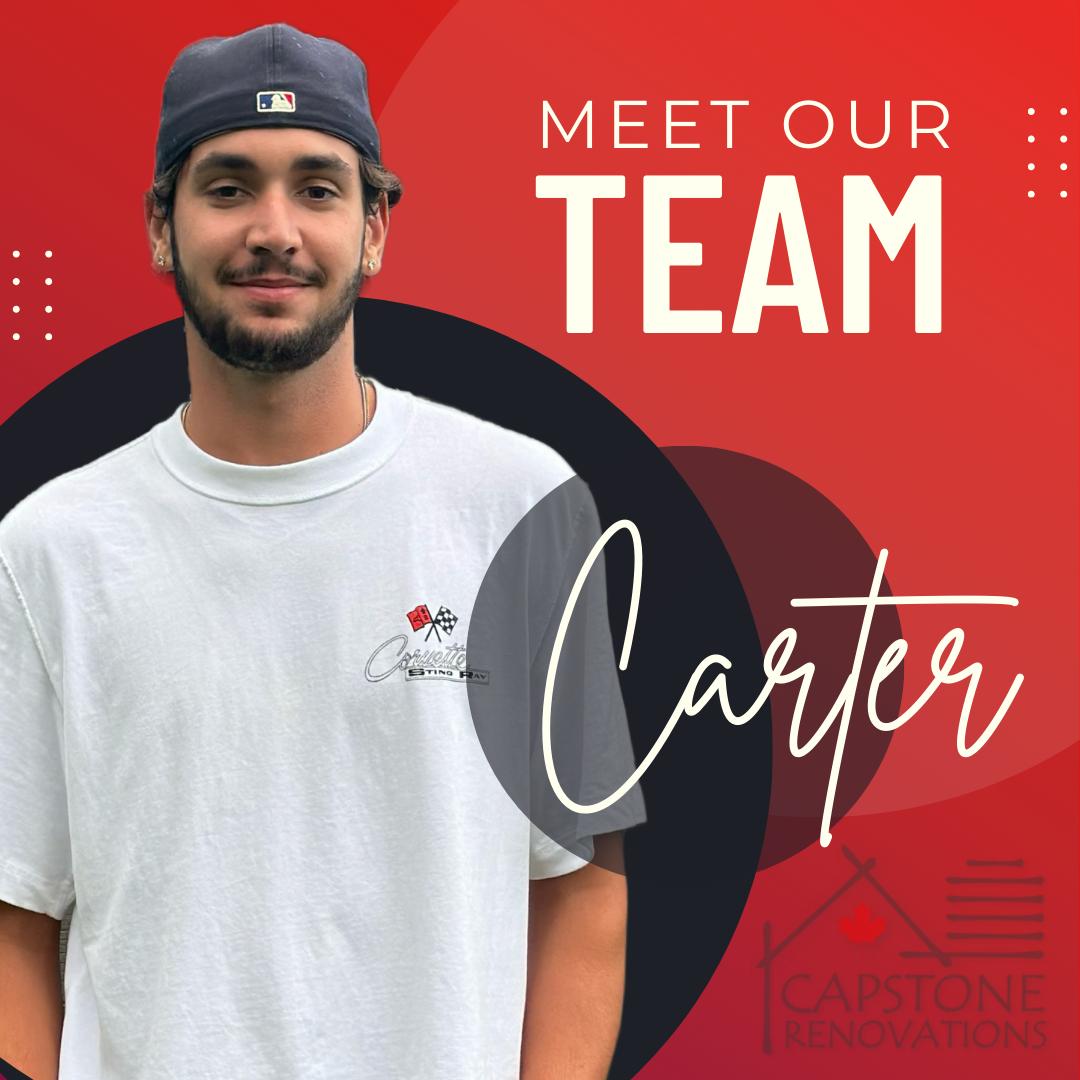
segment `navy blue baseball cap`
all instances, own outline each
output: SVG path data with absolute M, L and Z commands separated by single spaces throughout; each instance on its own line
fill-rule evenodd
M 165 82 L 155 157 L 155 177 L 182 160 L 196 143 L 226 131 L 255 127 L 302 127 L 320 130 L 351 143 L 363 157 L 380 164 L 379 136 L 370 110 L 366 69 L 360 58 L 345 46 L 330 39 L 311 36 L 283 23 L 258 27 L 236 36 L 205 38 L 180 51 Z

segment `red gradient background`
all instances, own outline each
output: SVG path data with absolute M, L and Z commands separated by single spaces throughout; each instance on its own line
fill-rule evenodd
M 407 193 L 393 220 L 386 267 L 371 295 L 451 312 L 523 341 L 579 374 L 624 410 L 659 445 L 715 445 L 759 457 L 797 474 L 836 503 L 875 548 L 887 547 L 893 593 L 994 593 L 1019 597 L 1019 608 L 902 609 L 909 651 L 905 704 L 924 686 L 930 650 L 952 625 L 968 631 L 964 657 L 986 665 L 973 722 L 978 732 L 1018 671 L 1027 679 L 1001 729 L 974 759 L 960 760 L 953 744 L 962 691 L 943 692 L 894 738 L 882 769 L 827 851 L 815 847 L 759 875 L 734 943 L 692 1014 L 641 1075 L 651 1079 L 723 1075 L 762 1077 L 950 1076 L 973 1066 L 984 1076 L 1076 1077 L 1077 1051 L 1076 373 L 1077 369 L 1077 6 L 1059 1 L 976 16 L 966 5 L 925 2 L 890 10 L 843 3 L 725 7 L 705 3 L 508 5 L 489 0 L 325 8 L 119 5 L 62 17 L 45 4 L 10 11 L 0 47 L 7 166 L 0 173 L 0 418 L 98 349 L 179 313 L 173 290 L 151 272 L 140 201 L 149 182 L 161 84 L 174 54 L 189 41 L 279 19 L 343 41 L 366 58 L 386 162 L 404 177 Z M 1045 956 L 1025 969 L 1041 973 L 1048 1039 L 1043 1049 L 762 1050 L 762 924 L 785 936 L 849 873 L 840 845 L 878 861 L 876 873 L 926 931 L 944 938 L 944 880 L 970 858 L 1019 858 L 1045 881 Z M 871 258 L 871 333 L 842 334 L 841 177 L 865 172 L 893 207 L 917 172 L 943 176 L 943 333 L 914 335 L 912 244 L 891 264 L 879 250 Z M 796 174 L 831 332 L 804 337 L 792 311 L 765 311 L 758 335 L 729 333 L 762 182 L 767 174 Z M 673 307 L 724 309 L 722 335 L 645 335 L 641 329 L 641 177 L 657 173 L 722 174 L 724 198 L 674 205 L 671 238 L 703 243 L 703 266 L 672 270 Z M 625 174 L 628 197 L 596 204 L 594 334 L 565 334 L 564 205 L 533 197 L 537 173 Z M 870 894 L 853 892 L 791 948 L 794 969 L 818 973 L 886 970 L 906 943 L 902 921 Z M 736 114 L 734 148 L 726 150 L 719 110 L 696 111 L 698 150 L 663 150 L 664 99 L 750 99 Z M 808 97 L 828 103 L 838 120 L 832 142 L 815 152 L 791 147 L 781 129 L 786 106 Z M 540 145 L 543 98 L 570 120 L 590 97 L 596 110 L 593 148 Z M 949 106 L 948 151 L 926 138 L 912 151 L 905 128 L 911 99 L 937 99 Z M 611 149 L 611 101 L 648 99 L 644 116 L 650 150 Z M 845 130 L 852 98 L 865 110 L 865 138 L 877 137 L 882 100 L 893 101 L 893 139 L 880 151 L 855 148 Z M 856 947 L 837 928 L 859 898 L 887 920 L 884 934 Z M 785 280 L 782 244 L 772 280 Z

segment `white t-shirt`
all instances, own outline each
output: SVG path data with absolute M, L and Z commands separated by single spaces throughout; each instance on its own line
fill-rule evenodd
M 493 775 L 470 720 L 466 676 L 439 678 L 435 669 L 469 670 L 464 648 L 471 606 L 497 547 L 531 506 L 573 474 L 561 457 L 539 442 L 382 384 L 370 430 L 333 452 L 281 466 L 244 466 L 207 456 L 182 431 L 179 409 L 142 437 L 39 488 L 0 521 L 0 899 L 59 919 L 75 904 L 68 943 L 60 1080 L 274 1080 L 291 1075 L 340 1080 L 505 1080 L 518 1076 L 525 989 L 529 879 L 563 874 L 584 864 L 533 827 Z M 636 789 L 614 806 L 596 832 L 631 826 L 645 817 Z M 403 663 L 385 678 L 386 643 L 400 634 L 408 644 Z

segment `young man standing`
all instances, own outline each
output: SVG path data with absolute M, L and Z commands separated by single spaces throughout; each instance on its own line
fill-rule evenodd
M 472 729 L 466 683 L 479 678 L 462 645 L 472 603 L 500 542 L 533 507 L 572 475 L 560 457 L 532 440 L 359 376 L 353 345 L 353 305 L 364 278 L 379 272 L 399 183 L 382 165 L 361 61 L 342 45 L 279 24 L 194 44 L 180 54 L 166 82 L 148 226 L 154 267 L 173 276 L 184 311 L 191 399 L 142 437 L 38 489 L 0 523 L 0 1057 L 38 1080 L 268 1080 L 286 1077 L 475 1080 L 605 1077 L 619 1024 L 625 952 L 625 879 L 570 853 L 531 825 L 497 781 Z M 439 529 L 413 528 L 417 485 L 434 461 L 449 476 L 483 465 L 485 485 L 425 486 L 425 513 Z M 636 789 L 597 819 L 596 849 L 618 846 L 618 831 L 644 818 Z M 58 921 L 73 907 L 62 1014 L 56 966 Z

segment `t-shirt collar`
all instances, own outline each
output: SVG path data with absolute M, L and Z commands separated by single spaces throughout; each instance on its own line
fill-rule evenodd
M 206 453 L 189 438 L 181 423 L 182 405 L 151 430 L 152 443 L 160 461 L 172 476 L 190 488 L 210 497 L 238 503 L 273 504 L 304 501 L 332 494 L 363 480 L 388 460 L 404 440 L 413 413 L 413 399 L 409 394 L 383 385 L 371 378 L 375 386 L 377 406 L 368 428 L 343 446 L 317 456 L 279 465 L 246 465 L 223 460 Z

